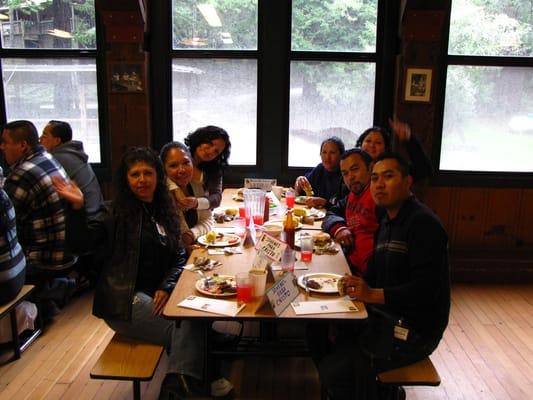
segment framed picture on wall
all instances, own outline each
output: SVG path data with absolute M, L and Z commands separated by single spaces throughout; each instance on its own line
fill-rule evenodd
M 429 103 L 431 100 L 432 82 L 433 70 L 430 68 L 419 68 L 407 67 L 405 75 L 405 85 L 404 100 L 410 102 L 416 102 Z
M 110 63 L 110 93 L 143 93 L 145 84 L 143 63 Z

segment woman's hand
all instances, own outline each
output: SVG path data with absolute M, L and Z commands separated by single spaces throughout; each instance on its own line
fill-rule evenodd
M 310 183 L 306 177 L 304 176 L 298 176 L 295 182 L 294 188 L 297 194 L 301 193 L 303 191 L 307 193 L 307 192 L 312 191 L 312 188 Z
M 189 246 L 193 244 L 195 240 L 193 232 L 189 230 L 182 233 L 182 241 L 185 246 Z
M 59 196 L 64 199 L 70 203 L 73 209 L 78 210 L 82 208 L 84 204 L 84 198 L 83 194 L 79 188 L 73 180 L 66 180 L 58 176 L 53 176 L 52 181 L 55 189 Z
M 164 308 L 169 298 L 169 294 L 166 291 L 162 290 L 157 290 L 154 295 L 153 300 L 153 304 L 154 306 L 153 311 L 154 315 L 161 315 Z
M 322 208 L 326 206 L 327 202 L 327 200 L 323 198 L 319 197 L 307 197 L 305 201 L 306 206 L 310 208 L 314 207 L 315 208 Z
M 185 198 L 177 199 L 177 201 L 178 207 L 183 210 L 196 209 L 198 206 L 198 199 L 195 197 L 183 197 Z
M 389 118 L 389 124 L 394 134 L 401 142 L 405 142 L 410 140 L 411 135 L 411 131 L 409 125 L 401 121 L 396 117 L 395 116 L 393 120 Z

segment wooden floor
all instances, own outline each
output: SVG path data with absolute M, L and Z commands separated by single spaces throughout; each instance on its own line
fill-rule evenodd
M 489 399 L 533 399 L 533 285 L 499 286 L 454 285 L 452 295 L 452 310 L 449 326 L 438 349 L 431 357 L 442 378 L 441 386 L 433 388 L 407 388 L 407 399 Z M 102 321 L 90 315 L 92 293 L 86 293 L 69 304 L 40 337 L 23 354 L 21 359 L 0 367 L 0 399 L 132 399 L 131 383 L 95 380 L 89 378 L 89 370 L 113 334 Z M 303 358 L 284 359 L 278 358 L 263 360 L 248 358 L 227 365 L 227 376 L 235 385 L 239 399 L 319 399 L 317 375 L 310 360 Z M 163 358 L 153 382 L 142 384 L 143 400 L 156 399 L 167 361 Z

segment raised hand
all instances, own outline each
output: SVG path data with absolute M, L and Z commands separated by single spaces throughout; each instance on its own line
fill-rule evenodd
M 405 123 L 401 121 L 395 116 L 393 120 L 389 118 L 389 124 L 395 136 L 401 141 L 409 141 L 411 136 L 411 130 L 408 124 Z
M 57 176 L 53 176 L 52 181 L 55 189 L 59 196 L 64 199 L 71 204 L 72 208 L 77 210 L 82 208 L 84 204 L 84 198 L 83 194 L 79 188 L 74 181 L 70 180 L 66 180 L 61 177 Z

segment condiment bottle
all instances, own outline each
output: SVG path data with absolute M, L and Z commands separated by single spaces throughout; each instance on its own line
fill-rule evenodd
M 292 249 L 294 249 L 295 232 L 296 226 L 296 222 L 293 217 L 293 213 L 292 209 L 288 209 L 287 211 L 285 220 L 283 226 L 283 237 L 286 244 Z
M 270 208 L 270 200 L 268 196 L 265 196 L 264 213 L 263 223 L 267 222 L 269 220 Z

